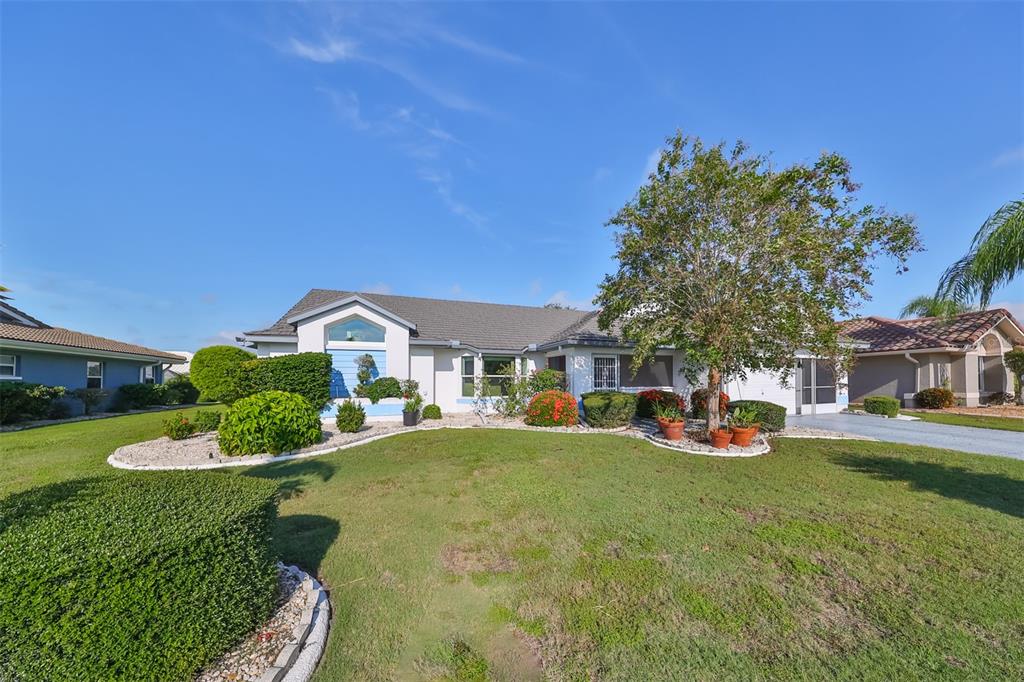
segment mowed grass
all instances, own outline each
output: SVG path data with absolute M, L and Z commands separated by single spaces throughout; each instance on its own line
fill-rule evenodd
M 944 424 L 1001 430 L 1016 431 L 1024 432 L 1024 419 L 1008 417 L 1002 417 L 982 415 L 970 415 L 941 412 L 929 412 L 909 411 L 905 413 L 917 417 L 923 421 Z M 1021 447 L 1024 449 L 1024 442 Z
M 770 456 L 739 460 L 680 455 L 627 438 L 487 430 L 455 430 L 411 433 L 325 456 L 210 474 L 260 476 L 278 481 L 283 495 L 275 541 L 282 558 L 318 573 L 330 590 L 334 614 L 328 647 L 316 680 L 737 679 L 1022 679 L 1024 668 L 1024 462 L 882 443 L 850 441 L 779 440 Z M 56 428 L 87 429 L 76 437 L 44 438 L 41 431 L 0 435 L 4 463 L 16 452 L 16 466 L 0 475 L 7 491 L 70 475 L 98 473 L 111 447 L 127 438 L 157 436 L 160 421 L 128 428 L 114 420 Z M 92 435 L 113 426 L 118 434 Z M 30 475 L 31 463 L 46 472 Z

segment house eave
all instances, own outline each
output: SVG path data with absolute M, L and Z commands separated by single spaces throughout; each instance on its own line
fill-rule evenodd
M 173 363 L 177 364 L 187 362 L 186 358 L 178 356 L 157 355 L 101 350 L 47 343 L 20 340 L 0 339 L 0 348 L 20 350 L 26 350 L 116 359 L 136 360 L 157 363 Z
M 376 304 L 358 295 L 354 295 L 328 303 L 292 316 L 286 319 L 287 323 L 294 324 L 299 322 L 353 303 L 357 303 L 401 324 L 412 330 L 416 330 L 416 325 L 404 319 L 383 307 Z

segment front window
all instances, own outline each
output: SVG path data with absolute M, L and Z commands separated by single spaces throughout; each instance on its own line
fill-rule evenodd
M 593 361 L 593 376 L 594 390 L 616 390 L 618 387 L 618 356 L 594 356 Z
M 87 388 L 102 388 L 103 384 L 103 365 L 104 363 L 96 361 L 87 361 Z
M 515 358 L 510 356 L 483 356 L 483 372 L 484 378 L 483 382 L 485 395 L 492 396 L 507 395 L 509 375 L 509 370 L 514 368 Z
M 147 384 L 151 384 L 155 383 L 156 373 L 156 365 L 149 365 L 141 368 L 141 383 Z
M 328 327 L 328 342 L 383 343 L 385 339 L 385 330 L 381 327 L 361 318 L 353 318 Z
M 16 359 L 17 361 L 16 355 L 0 354 L 0 377 L 12 377 L 16 376 Z
M 462 359 L 462 395 L 465 397 L 473 397 L 475 384 L 475 358 L 471 356 L 464 356 Z

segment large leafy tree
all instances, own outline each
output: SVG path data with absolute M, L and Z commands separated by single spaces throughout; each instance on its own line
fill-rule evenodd
M 750 154 L 744 144 L 705 146 L 700 139 L 677 134 L 668 139 L 656 169 L 634 197 L 608 223 L 616 229 L 618 270 L 604 278 L 596 301 L 603 307 L 598 321 L 603 329 L 615 331 L 635 344 L 633 371 L 647 361 L 659 346 L 672 345 L 684 353 L 682 372 L 693 382 L 706 371 L 710 391 L 708 425 L 713 428 L 720 418 L 717 398 L 723 376 L 743 376 L 747 371 L 768 370 L 788 378 L 798 349 L 835 360 L 841 370 L 848 366 L 851 356 L 842 343 L 833 317 L 847 315 L 859 300 L 868 298 L 872 259 L 881 253 L 893 257 L 902 273 L 908 256 L 921 248 L 913 219 L 858 203 L 847 159 L 827 152 L 811 165 L 797 164 L 777 171 L 766 156 Z
M 989 217 L 974 236 L 968 253 L 953 264 L 943 273 L 936 291 L 936 297 L 956 300 L 965 303 L 977 298 L 982 309 L 990 304 L 992 294 L 1024 271 L 1024 199 L 1009 202 Z
M 904 306 L 900 313 L 900 318 L 921 317 L 949 317 L 972 310 L 974 306 L 952 299 L 924 295 L 915 297 Z

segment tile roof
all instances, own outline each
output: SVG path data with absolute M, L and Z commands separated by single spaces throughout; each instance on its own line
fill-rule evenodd
M 890 351 L 907 351 L 929 348 L 964 347 L 975 343 L 1004 317 L 1008 318 L 1019 328 L 1023 328 L 1006 309 L 999 308 L 965 313 L 948 318 L 930 317 L 898 320 L 872 316 L 845 321 L 840 324 L 843 336 L 868 344 L 867 349 L 861 349 L 857 353 L 866 353 Z
M 416 325 L 416 337 L 423 340 L 458 340 L 463 344 L 483 349 L 508 350 L 519 350 L 531 344 L 539 344 L 565 339 L 575 334 L 596 334 L 596 311 L 589 311 L 461 301 L 319 289 L 312 289 L 274 324 L 266 329 L 245 332 L 249 335 L 295 335 L 295 325 L 287 322 L 290 317 L 352 296 L 357 295 Z
M 51 327 L 32 327 L 20 324 L 0 323 L 0 340 L 23 341 L 75 348 L 138 355 L 143 355 L 163 359 L 170 362 L 184 362 L 185 359 L 180 356 L 158 350 L 61 328 Z

